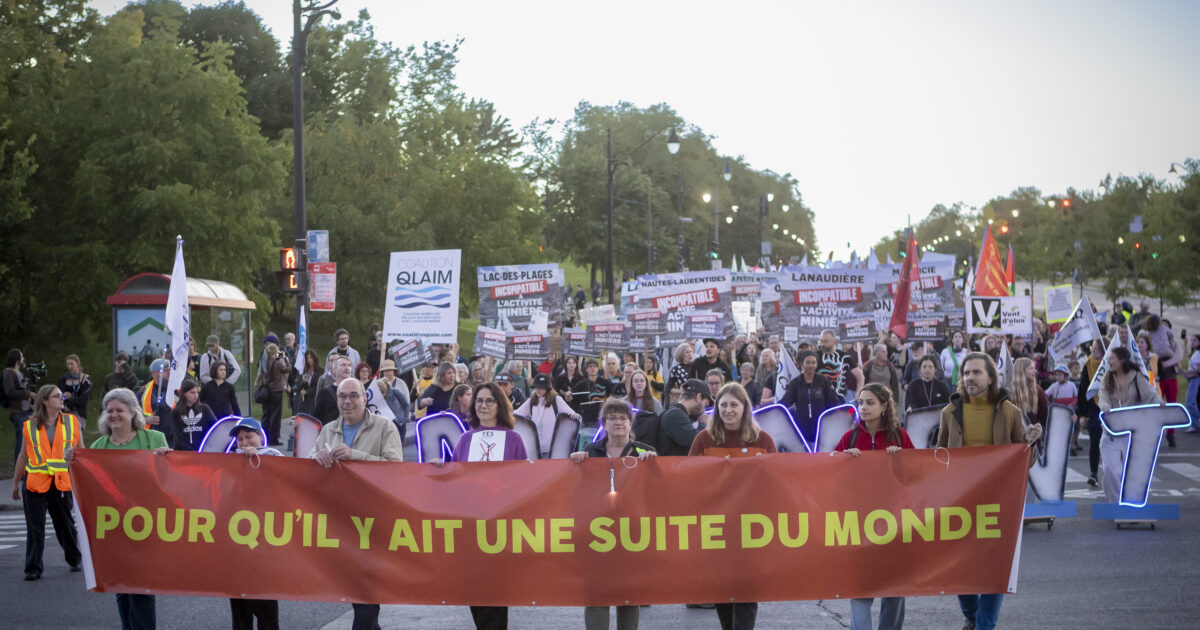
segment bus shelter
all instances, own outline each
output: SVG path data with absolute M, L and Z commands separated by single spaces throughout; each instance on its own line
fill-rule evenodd
M 199 353 L 206 352 L 205 341 L 210 334 L 218 335 L 222 347 L 231 351 L 243 370 L 235 386 L 241 408 L 246 415 L 250 412 L 255 369 L 252 363 L 252 343 L 251 314 L 257 307 L 239 288 L 226 282 L 188 277 L 187 282 L 188 303 L 191 314 L 191 333 Z M 106 302 L 112 309 L 112 345 L 114 358 L 118 352 L 126 352 L 131 358 L 131 364 L 140 381 L 145 382 L 149 377 L 149 366 L 154 359 L 161 357 L 170 344 L 165 329 L 165 315 L 170 283 L 170 275 L 150 272 L 138 274 L 127 279 Z

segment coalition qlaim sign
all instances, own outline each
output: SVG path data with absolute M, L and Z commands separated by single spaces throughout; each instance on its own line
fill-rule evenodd
M 391 252 L 383 329 L 384 341 L 420 339 L 426 343 L 452 343 L 456 341 L 459 307 L 461 272 L 461 250 Z

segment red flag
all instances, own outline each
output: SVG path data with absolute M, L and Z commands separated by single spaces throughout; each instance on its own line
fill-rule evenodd
M 897 286 L 889 329 L 902 339 L 906 338 L 908 314 L 911 307 L 911 297 L 914 283 L 919 288 L 919 265 L 917 259 L 916 243 L 913 232 L 909 229 L 908 242 L 905 259 Z
M 1009 296 L 1009 291 L 1006 285 L 1005 270 L 999 254 L 998 248 L 990 231 L 990 226 L 985 226 L 985 230 L 978 263 L 973 290 L 974 295 L 988 297 L 994 297 Z
M 1006 268 L 1005 273 L 1008 290 L 1010 295 L 1015 295 L 1015 271 L 1012 247 L 1010 242 L 1008 249 L 1008 254 L 1006 262 Z

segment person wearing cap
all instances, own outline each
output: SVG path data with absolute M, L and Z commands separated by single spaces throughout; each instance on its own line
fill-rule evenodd
M 676 400 L 670 404 L 660 419 L 659 454 L 666 456 L 687 456 L 694 441 L 701 428 L 698 419 L 704 412 L 707 403 L 711 403 L 712 399 L 708 386 L 704 381 L 697 379 L 688 379 L 682 384 Z
M 531 396 L 516 409 L 515 414 L 530 419 L 538 429 L 539 443 L 542 451 L 541 455 L 543 459 L 549 458 L 549 452 L 558 416 L 563 414 L 581 419 L 581 415 L 575 412 L 562 397 L 558 396 L 551 384 L 549 376 L 543 373 L 539 373 L 534 376 L 532 384 L 533 391 Z
M 1055 380 L 1046 390 L 1046 394 L 1054 403 L 1069 406 L 1073 408 L 1077 403 L 1078 399 L 1078 388 L 1068 379 L 1069 371 L 1067 367 L 1063 365 L 1059 365 L 1054 368 L 1053 373 Z
M 279 628 L 278 600 L 268 600 L 237 598 L 230 598 L 230 605 L 232 620 L 232 627 L 236 630 L 253 630 L 256 618 L 259 630 L 275 629 Z M 282 452 L 268 446 L 264 446 L 266 437 L 262 426 L 255 418 L 241 418 L 229 432 L 229 436 L 237 440 L 235 453 L 249 457 L 262 456 L 283 456 Z
M 147 426 L 161 432 L 166 436 L 168 444 L 172 443 L 174 431 L 170 421 L 172 409 L 165 401 L 170 372 L 170 363 L 164 359 L 157 359 L 150 364 L 151 380 L 138 392 L 138 396 Z
M 360 382 L 348 376 L 337 385 L 336 394 L 339 416 L 332 422 L 323 426 L 308 457 L 315 460 L 325 468 L 335 471 L 334 464 L 343 461 L 380 461 L 403 462 L 403 444 L 396 426 L 385 418 L 367 411 L 365 390 Z M 354 614 L 353 628 L 377 628 L 380 604 L 353 603 Z M 339 356 L 339 363 L 348 364 L 350 359 Z
M 411 404 L 408 394 L 407 386 L 402 382 L 396 384 L 396 367 L 394 361 L 390 359 L 385 359 L 380 362 L 376 383 L 384 397 L 384 399 L 394 416 L 394 421 L 403 442 L 406 434 L 406 427 L 411 418 Z
M 494 381 L 509 400 L 512 407 L 516 408 L 523 404 L 526 400 L 524 393 L 518 388 L 514 387 L 514 379 L 512 375 L 507 372 L 501 372 L 494 377 Z
M 228 367 L 229 372 L 226 377 L 229 383 L 236 384 L 237 380 L 241 373 L 241 369 L 234 355 L 229 351 L 221 347 L 219 337 L 213 333 L 206 340 L 207 351 L 200 357 L 199 374 L 202 384 L 206 384 L 211 378 L 211 365 L 215 362 L 224 362 Z
M 720 358 L 720 341 L 714 338 L 707 338 L 703 340 L 704 350 L 704 355 L 694 359 L 688 369 L 688 378 L 705 379 L 708 372 L 713 369 L 720 369 L 724 374 L 724 383 L 733 382 L 735 377 L 729 364 Z

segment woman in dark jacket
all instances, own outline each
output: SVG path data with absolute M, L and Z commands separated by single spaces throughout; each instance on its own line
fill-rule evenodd
M 218 420 L 210 406 L 198 401 L 200 392 L 197 382 L 189 378 L 182 381 L 179 390 L 179 396 L 171 413 L 173 450 L 197 451 L 207 431 Z
M 818 362 L 816 354 L 809 349 L 799 354 L 801 374 L 789 383 L 783 396 L 777 401 L 789 408 L 805 439 L 812 443 L 816 440 L 816 424 L 819 417 L 824 411 L 843 402 L 836 393 L 830 381 L 823 375 L 816 373 Z
M 233 415 L 241 417 L 241 413 L 234 385 L 227 381 L 228 365 L 221 361 L 214 361 L 210 367 L 211 380 L 201 388 L 200 401 L 208 406 L 218 419 Z

